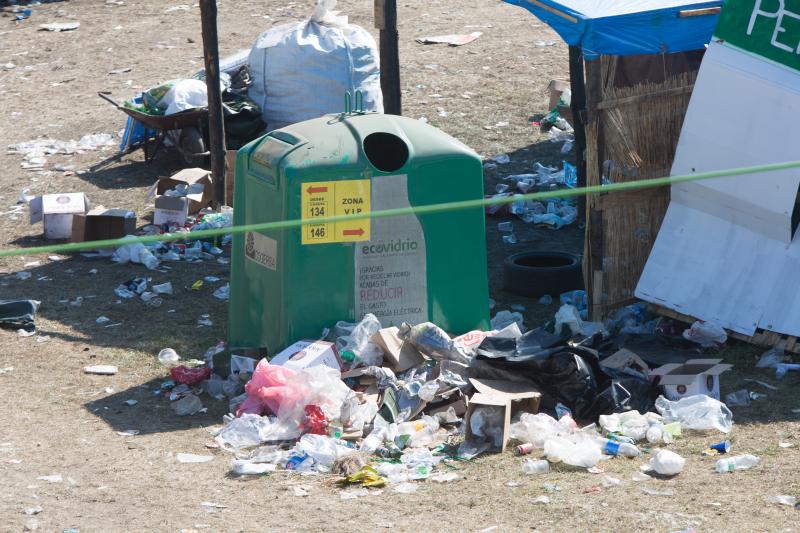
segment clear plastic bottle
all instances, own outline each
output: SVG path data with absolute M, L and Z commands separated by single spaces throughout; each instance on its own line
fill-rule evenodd
M 601 439 L 602 450 L 604 454 L 615 456 L 620 455 L 631 458 L 640 456 L 641 452 L 635 445 L 623 442 L 617 442 L 606 439 Z
M 725 458 L 718 460 L 715 466 L 715 470 L 719 473 L 727 473 L 739 470 L 746 470 L 755 466 L 760 462 L 760 458 L 749 454 L 745 454 L 728 458 Z
M 526 459 L 522 466 L 523 472 L 526 474 L 543 474 L 549 472 L 549 462 L 545 460 Z

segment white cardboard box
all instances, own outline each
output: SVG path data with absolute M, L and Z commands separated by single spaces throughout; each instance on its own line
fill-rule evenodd
M 270 364 L 283 366 L 295 370 L 299 370 L 315 366 L 324 365 L 328 366 L 338 371 L 341 371 L 341 362 L 334 344 L 326 341 L 316 340 L 317 341 L 303 340 L 295 343 L 279 353 L 269 361 Z
M 90 208 L 90 202 L 84 193 L 60 193 L 58 194 L 48 194 L 35 197 L 29 201 L 30 217 L 30 224 L 34 224 L 40 221 L 44 222 L 44 235 L 47 240 L 70 239 L 72 235 L 73 214 L 85 214 Z
M 666 397 L 673 401 L 692 395 L 704 394 L 718 400 L 720 399 L 719 375 L 733 367 L 729 364 L 720 364 L 723 359 L 691 359 L 682 364 L 667 364 L 650 371 L 651 378 L 658 377 L 660 385 L 664 388 Z

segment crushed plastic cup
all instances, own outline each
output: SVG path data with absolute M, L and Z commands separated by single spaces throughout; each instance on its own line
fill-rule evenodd
M 201 400 L 196 396 L 192 394 L 188 394 L 179 400 L 175 401 L 171 406 L 176 415 L 181 416 L 187 416 L 192 415 L 200 411 L 203 407 Z
M 163 365 L 172 364 L 176 363 L 180 360 L 180 356 L 176 353 L 174 349 L 170 348 L 164 348 L 159 352 L 158 357 L 159 362 Z
M 231 473 L 238 475 L 260 475 L 275 471 L 277 467 L 275 464 L 263 463 L 257 463 L 250 460 L 240 459 L 233 459 L 231 465 Z
M 523 463 L 522 467 L 523 473 L 531 475 L 548 473 L 550 469 L 549 466 L 549 462 L 545 460 L 526 459 Z

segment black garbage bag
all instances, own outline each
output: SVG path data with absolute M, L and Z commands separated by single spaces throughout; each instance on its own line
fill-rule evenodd
M 572 410 L 574 417 L 579 420 L 595 420 L 602 414 L 632 410 L 643 412 L 652 410 L 657 393 L 656 387 L 646 380 L 633 376 L 602 369 L 599 364 L 598 351 L 582 346 L 571 346 L 541 329 L 535 329 L 516 339 L 498 339 L 488 336 L 477 349 L 476 368 L 488 366 L 517 374 L 534 382 L 541 390 Z

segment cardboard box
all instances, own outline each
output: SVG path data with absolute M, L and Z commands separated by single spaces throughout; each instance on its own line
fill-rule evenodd
M 548 112 L 557 107 L 560 115 L 572 126 L 574 126 L 572 111 L 570 106 L 562 105 L 558 105 L 559 102 L 564 92 L 571 92 L 570 82 L 561 80 L 553 80 L 548 84 L 549 98 L 550 96 Z
M 341 371 L 341 361 L 335 345 L 331 342 L 316 340 L 304 340 L 295 343 L 276 355 L 270 360 L 270 364 L 283 366 L 296 370 L 322 365 Z
M 60 193 L 58 194 L 48 194 L 35 197 L 29 201 L 30 217 L 30 224 L 34 224 L 40 221 L 44 223 L 44 234 L 46 239 L 70 239 L 72 235 L 73 220 L 75 215 L 84 215 L 90 208 L 90 202 L 84 193 Z
M 537 413 L 541 399 L 541 393 L 533 386 L 526 383 L 500 380 L 477 379 L 473 378 L 469 380 L 478 392 L 470 398 L 465 419 L 465 438 L 469 440 L 475 437 L 472 432 L 470 421 L 472 415 L 477 408 L 483 406 L 496 406 L 504 409 L 504 423 L 502 445 L 500 451 L 504 451 L 508 445 L 511 420 L 516 413 L 521 412 Z
M 398 335 L 399 329 L 396 327 L 384 328 L 375 333 L 371 339 L 375 343 L 384 351 L 384 365 L 397 373 L 402 372 L 410 368 L 418 366 L 424 363 L 426 359 L 418 350 L 409 343 L 405 343 Z
M 136 233 L 136 217 L 133 211 L 122 209 L 107 209 L 101 205 L 90 210 L 85 214 L 73 214 L 71 241 L 80 242 L 119 238 Z
M 723 359 L 691 359 L 682 364 L 678 363 L 664 365 L 655 369 L 650 372 L 651 379 L 658 378 L 659 383 L 664 389 L 666 397 L 673 401 L 689 396 L 700 394 L 704 394 L 718 400 L 720 400 L 719 375 L 733 367 L 729 364 L 720 364 Z
M 601 366 L 610 368 L 615 370 L 622 371 L 630 370 L 647 378 L 650 372 L 649 365 L 644 361 L 635 353 L 625 348 L 619 350 L 610 356 L 600 361 Z
M 160 226 L 166 224 L 176 224 L 181 225 L 185 224 L 189 213 L 189 203 L 186 198 L 178 197 L 159 196 L 155 199 L 154 206 L 155 207 L 153 220 L 153 224 Z
M 213 189 L 210 171 L 199 168 L 185 169 L 169 177 L 160 177 L 148 192 L 147 197 L 149 199 L 162 197 L 165 192 L 174 188 L 179 185 L 184 185 L 188 186 L 197 185 L 203 185 L 202 190 L 188 194 L 185 198 L 187 202 L 187 210 L 188 214 L 192 214 L 211 204 L 213 197 Z

